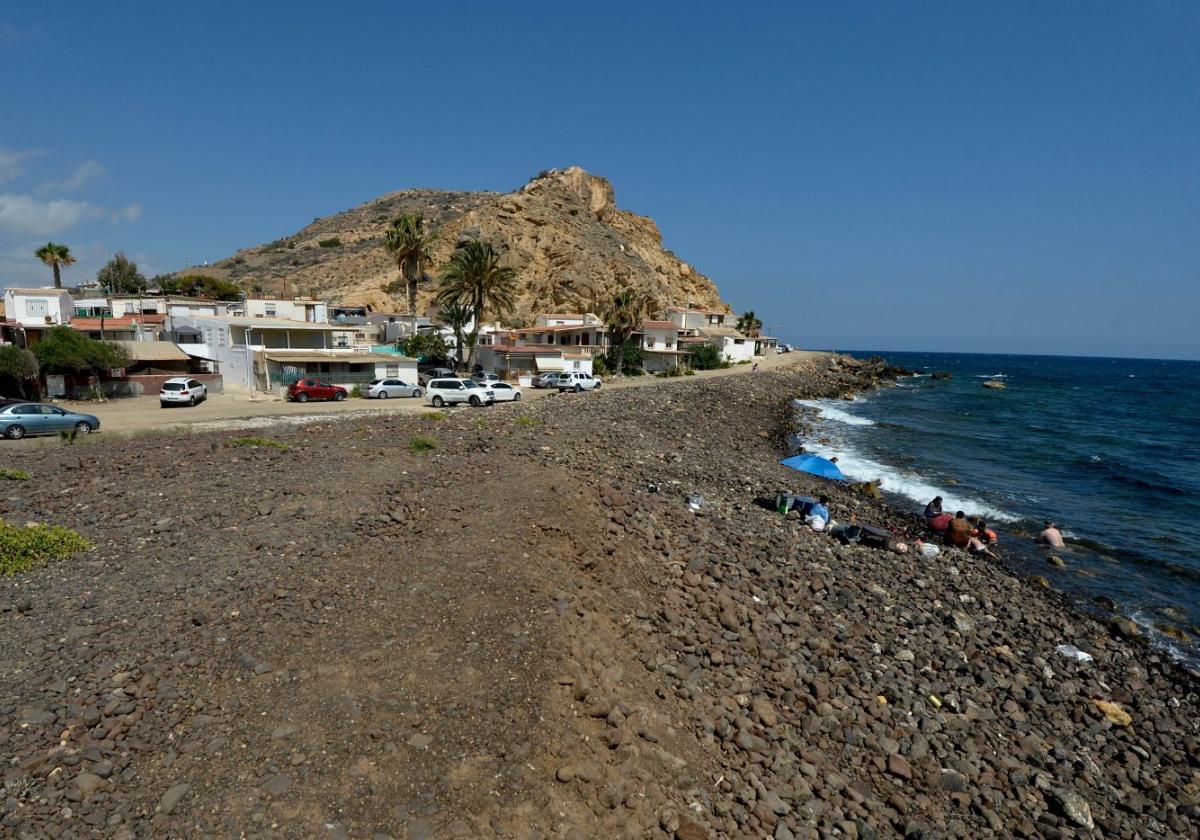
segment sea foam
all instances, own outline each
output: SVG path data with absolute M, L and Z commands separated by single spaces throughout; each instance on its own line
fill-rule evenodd
M 792 404 L 816 410 L 822 419 L 854 426 L 875 426 L 875 421 L 853 415 L 835 408 L 820 400 L 803 400 L 795 399 Z

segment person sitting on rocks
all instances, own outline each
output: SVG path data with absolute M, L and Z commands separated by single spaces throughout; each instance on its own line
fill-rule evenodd
M 968 538 L 967 547 L 968 553 L 974 556 L 981 555 L 987 555 L 992 557 L 996 556 L 986 544 L 981 541 L 979 537 L 972 536 Z
M 958 511 L 948 525 L 944 539 L 946 544 L 960 548 L 966 548 L 969 541 L 973 536 L 973 530 L 963 511 Z
M 1053 548 L 1064 548 L 1065 544 L 1062 535 L 1055 522 L 1046 520 L 1044 530 L 1038 535 L 1037 542 L 1047 545 Z
M 943 514 L 942 506 L 943 500 L 941 496 L 937 496 L 928 503 L 925 509 L 924 514 L 927 522 Z
M 817 503 L 812 505 L 808 511 L 807 516 L 818 516 L 827 523 L 830 518 L 828 507 L 829 499 L 827 496 L 821 495 Z

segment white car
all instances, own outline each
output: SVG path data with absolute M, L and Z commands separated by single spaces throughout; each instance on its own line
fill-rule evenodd
M 392 397 L 407 397 L 418 398 L 422 396 L 423 391 L 419 386 L 406 383 L 399 379 L 390 378 L 388 379 L 377 379 L 368 384 L 363 395 L 368 398 L 377 399 L 386 399 Z
M 494 402 L 513 401 L 518 401 L 522 399 L 522 392 L 519 387 L 503 382 L 489 382 L 486 387 L 494 393 Z
M 173 377 L 164 382 L 160 390 L 160 406 L 164 408 L 174 405 L 184 404 L 194 406 L 207 398 L 207 389 L 205 385 L 194 379 L 186 377 Z
M 476 407 L 494 402 L 494 391 L 470 379 L 445 378 L 429 380 L 426 391 L 431 404 L 435 407 L 441 407 L 447 405 L 466 403 Z
M 481 372 L 471 375 L 473 380 L 487 387 L 491 387 L 492 384 L 501 381 L 498 375 L 494 373 Z
M 602 381 L 588 373 L 578 372 L 562 373 L 558 378 L 556 386 L 560 392 L 571 391 L 578 393 L 584 391 L 596 389 L 602 386 Z

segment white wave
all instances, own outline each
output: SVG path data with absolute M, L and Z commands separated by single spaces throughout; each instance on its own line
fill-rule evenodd
M 936 486 L 917 474 L 904 472 L 896 468 L 879 463 L 862 456 L 849 447 L 825 446 L 810 440 L 805 442 L 805 449 L 826 458 L 838 457 L 837 465 L 847 478 L 858 481 L 871 481 L 880 480 L 880 486 L 885 491 L 905 496 L 923 505 L 936 496 L 942 496 L 944 510 L 951 512 L 962 510 L 971 515 L 979 515 L 989 520 L 1009 522 L 1017 521 L 1018 517 L 984 502 L 965 496 L 959 496 Z
M 834 407 L 828 401 L 814 400 L 798 400 L 793 400 L 793 404 L 817 410 L 822 419 L 833 421 L 855 426 L 875 426 L 875 421 L 850 414 Z
M 1008 378 L 1006 374 L 998 373 L 999 374 L 987 375 L 975 375 L 975 378 L 994 379 L 1003 379 Z

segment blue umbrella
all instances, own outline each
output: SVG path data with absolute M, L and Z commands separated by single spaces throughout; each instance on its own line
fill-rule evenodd
M 836 464 L 827 459 L 811 454 L 799 454 L 782 460 L 780 463 L 791 468 L 833 480 L 844 480 L 845 477 Z

